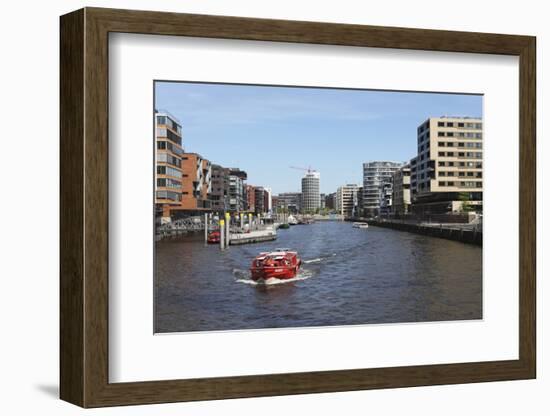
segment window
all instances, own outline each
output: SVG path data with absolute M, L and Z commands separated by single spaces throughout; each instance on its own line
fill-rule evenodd
M 459 122 L 458 125 L 459 128 L 463 128 L 464 127 L 464 123 L 463 122 Z
M 445 186 L 445 182 L 443 181 L 439 181 L 438 184 L 440 186 Z
M 482 124 L 480 123 L 476 123 L 475 126 L 476 129 L 480 129 L 482 128 Z
M 444 147 L 445 146 L 445 142 L 438 142 L 438 146 L 440 147 Z
M 453 147 L 454 145 L 454 143 L 452 142 L 447 142 L 447 146 L 449 147 Z
M 461 132 L 459 132 L 458 135 L 460 137 L 465 137 L 465 133 Z
M 448 184 L 446 185 L 451 186 L 455 186 L 455 182 L 451 181 L 446 183 Z
M 438 137 L 442 137 L 446 134 L 444 132 L 438 132 Z
M 438 164 L 439 167 L 444 166 L 445 166 L 445 162 L 443 162 L 439 161 Z
M 446 135 L 448 137 L 454 137 L 454 133 L 452 132 L 447 132 Z
M 443 157 L 445 156 L 445 152 L 438 152 L 438 156 Z
M 439 173 L 439 176 L 446 176 L 446 172 L 444 171 L 443 171 Z
M 444 122 L 438 122 L 438 127 L 444 127 Z
M 164 141 L 157 141 L 157 149 L 166 149 L 166 142 Z
M 454 156 L 454 152 L 447 152 L 447 157 L 453 157 Z
M 478 138 L 482 138 L 482 133 L 475 133 L 475 137 Z
M 460 157 L 464 157 L 465 153 L 463 152 L 459 152 L 458 155 Z
M 455 165 L 455 163 L 453 162 L 448 162 L 448 164 L 447 165 L 451 167 L 454 167 Z
M 448 127 L 452 127 L 454 126 L 454 122 L 447 122 L 446 125 Z
M 465 143 L 463 142 L 458 142 L 458 147 L 464 147 L 465 145 Z
M 465 176 L 465 173 L 463 172 L 459 172 L 458 176 L 461 177 Z

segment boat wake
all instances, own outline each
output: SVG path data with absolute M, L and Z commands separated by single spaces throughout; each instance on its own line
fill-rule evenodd
M 289 279 L 284 279 L 270 278 L 266 280 L 261 279 L 257 281 L 252 280 L 250 277 L 250 272 L 242 270 L 234 269 L 233 273 L 236 278 L 236 282 L 246 284 L 253 286 L 271 286 L 289 283 L 308 279 L 314 275 L 313 272 L 306 269 L 300 269 L 296 277 Z
M 321 257 L 313 259 L 307 260 L 303 260 L 303 263 L 306 264 L 316 263 L 321 262 L 337 255 L 334 252 L 332 255 L 324 257 Z

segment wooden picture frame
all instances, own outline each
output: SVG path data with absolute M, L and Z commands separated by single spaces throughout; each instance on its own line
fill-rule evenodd
M 92 407 L 344 391 L 536 378 L 535 280 L 536 246 L 536 165 L 535 139 L 536 117 L 535 63 L 536 43 L 535 37 L 523 36 L 306 22 L 92 8 L 84 8 L 61 17 L 60 64 L 61 195 L 60 292 L 60 395 L 62 399 L 83 407 Z M 108 374 L 108 115 L 108 36 L 110 32 L 321 44 L 508 55 L 518 56 L 520 69 L 519 114 L 520 125 L 519 290 L 519 359 L 515 360 L 298 373 L 123 383 L 109 383 Z

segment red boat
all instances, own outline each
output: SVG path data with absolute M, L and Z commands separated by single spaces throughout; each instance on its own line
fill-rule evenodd
M 273 278 L 284 280 L 296 277 L 298 271 L 301 264 L 301 262 L 296 251 L 291 251 L 288 249 L 280 248 L 273 252 L 262 252 L 253 260 L 250 271 L 252 280 L 257 281 L 261 279 L 266 280 Z
M 218 231 L 214 231 L 210 233 L 209 234 L 207 238 L 207 243 L 210 244 L 219 244 L 220 242 L 220 232 Z

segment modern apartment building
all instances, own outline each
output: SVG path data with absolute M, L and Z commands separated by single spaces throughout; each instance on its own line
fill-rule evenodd
M 406 214 L 410 212 L 411 198 L 411 167 L 409 163 L 393 173 L 393 183 L 391 211 L 394 214 Z
M 277 199 L 277 204 L 276 208 L 285 212 L 294 214 L 299 213 L 301 209 L 301 205 L 302 195 L 300 192 L 287 192 L 278 194 Z
M 155 140 L 156 144 L 155 161 L 156 168 L 155 183 L 155 202 L 157 213 L 165 218 L 170 218 L 170 213 L 171 209 L 180 205 L 182 197 L 182 161 L 181 157 L 184 152 L 182 141 L 182 130 L 180 122 L 173 116 L 164 111 L 155 111 Z
M 219 213 L 222 213 L 229 210 L 229 201 L 227 193 L 229 189 L 229 169 L 228 169 L 216 164 L 212 164 L 211 171 L 211 189 L 210 198 L 212 211 Z
M 369 216 L 375 216 L 380 214 L 381 208 L 387 209 L 388 201 L 391 205 L 391 185 L 394 172 L 403 166 L 404 163 L 388 161 L 372 161 L 363 164 L 363 205 L 364 215 Z M 387 199 L 389 194 L 390 200 Z
M 417 213 L 429 213 L 456 212 L 464 209 L 466 200 L 470 209 L 482 210 L 483 180 L 483 135 L 482 122 L 481 118 L 443 116 L 430 118 L 420 125 L 417 130 L 418 153 L 416 159 L 416 185 L 413 206 L 413 210 Z
M 357 203 L 355 207 L 354 208 L 353 216 L 356 217 L 362 217 L 363 215 L 363 187 L 359 187 L 357 193 Z
M 238 212 L 244 211 L 245 205 L 244 185 L 242 177 L 236 175 L 230 174 L 228 178 L 229 185 L 227 194 L 228 194 L 229 211 Z
M 336 208 L 336 193 L 331 193 L 325 196 L 325 207 L 330 210 L 335 210 Z
M 309 213 L 316 212 L 321 207 L 320 200 L 320 173 L 315 171 L 308 171 L 302 179 L 302 198 L 301 211 L 305 213 Z
M 272 211 L 272 189 L 268 187 L 264 187 L 264 208 L 266 213 L 271 213 Z
M 336 206 L 335 208 L 338 214 L 342 215 L 345 217 L 352 217 L 357 208 L 358 199 L 357 195 L 359 188 L 359 186 L 355 184 L 348 184 L 337 188 L 336 197 Z
M 254 193 L 255 197 L 254 202 L 255 208 L 254 212 L 258 214 L 267 212 L 265 210 L 265 193 L 264 188 L 260 186 L 256 186 L 255 188 L 254 186 Z
M 244 189 L 245 199 L 245 210 L 251 212 L 255 212 L 255 187 L 252 185 L 245 185 Z
M 193 211 L 211 210 L 212 206 L 210 196 L 212 190 L 211 181 L 211 162 L 196 153 L 182 153 L 182 179 L 183 177 L 181 204 L 181 209 Z

